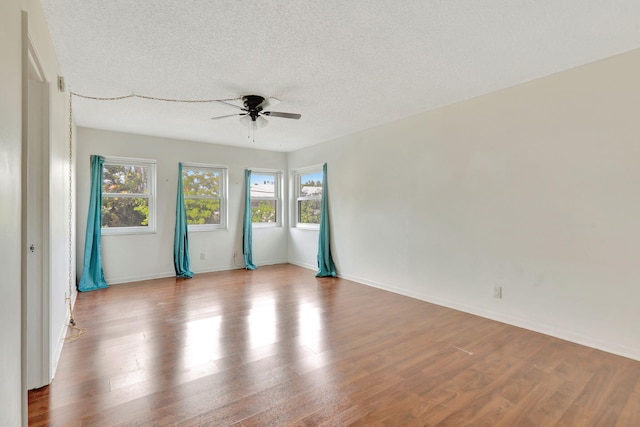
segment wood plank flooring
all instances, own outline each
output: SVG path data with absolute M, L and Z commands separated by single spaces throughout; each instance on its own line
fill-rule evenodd
M 76 322 L 89 330 L 80 340 L 65 344 L 55 379 L 50 386 L 29 392 L 29 426 L 335 426 L 358 425 L 434 426 L 640 426 L 640 362 L 341 279 L 315 278 L 312 271 L 290 265 L 264 266 L 255 271 L 239 270 L 198 275 L 189 280 L 163 279 L 120 285 L 79 295 L 75 309 Z

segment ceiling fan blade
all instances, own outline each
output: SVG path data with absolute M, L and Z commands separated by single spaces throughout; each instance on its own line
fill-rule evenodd
M 301 118 L 301 114 L 293 113 L 276 112 L 272 111 L 266 111 L 261 113 L 268 116 L 286 118 L 292 119 L 296 119 L 296 120 Z
M 240 116 L 244 116 L 247 114 L 245 113 L 236 113 L 234 114 L 225 115 L 221 116 L 213 117 L 210 119 L 215 120 L 229 117 Z
M 245 111 L 247 110 L 245 108 L 228 102 L 217 100 L 215 102 L 238 109 Z
M 258 106 L 261 110 L 265 110 L 269 108 L 277 105 L 281 103 L 280 99 L 275 98 L 271 97 L 265 100 L 260 104 Z

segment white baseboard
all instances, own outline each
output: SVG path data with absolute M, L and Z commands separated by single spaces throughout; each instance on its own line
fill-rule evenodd
M 208 273 L 215 272 L 232 270 L 245 268 L 244 267 L 244 263 L 242 266 L 238 265 L 230 265 L 214 267 L 202 268 L 192 268 L 193 273 L 196 274 Z M 175 276 L 175 272 L 170 275 Z
M 285 264 L 289 263 L 289 261 L 285 259 L 286 260 L 270 260 L 255 262 L 255 263 L 258 267 L 261 266 L 274 265 L 281 264 Z
M 145 275 L 126 276 L 118 277 L 105 277 L 106 282 L 110 285 L 114 285 L 119 284 L 133 282 L 163 278 L 175 276 L 174 270 L 169 272 L 164 272 Z
M 110 285 L 114 285 L 126 283 L 165 278 L 175 276 L 175 271 L 171 271 L 169 272 L 157 273 L 146 275 L 133 276 L 113 277 L 106 279 L 107 283 Z M 236 265 L 232 265 L 232 264 L 214 267 L 202 268 L 194 268 L 190 269 L 196 274 L 199 274 L 212 272 L 225 271 L 244 268 L 244 263 Z M 288 263 L 288 260 L 281 260 L 275 259 L 273 260 L 268 260 L 256 262 L 257 267 L 262 266 Z
M 66 310 L 65 320 L 58 333 L 58 338 L 54 341 L 56 345 L 53 351 L 52 357 L 50 363 L 51 363 L 50 370 L 50 382 L 55 376 L 61 355 L 64 345 L 68 327 L 71 317 L 71 311 Z M 72 293 L 71 298 L 71 307 L 75 307 L 78 292 L 77 290 Z
M 50 382 L 55 376 L 61 355 L 65 341 L 66 334 L 70 319 L 70 313 L 67 313 L 64 324 L 58 332 L 57 337 L 54 341 L 55 345 L 52 356 L 50 370 L 51 377 Z
M 340 277 L 359 283 L 395 293 L 456 310 L 519 327 L 568 341 L 632 359 L 640 361 L 640 348 L 631 348 L 617 343 L 611 342 L 594 337 L 586 336 L 577 332 L 534 321 L 529 319 L 512 316 L 454 302 L 422 293 L 418 293 L 394 286 L 355 276 L 341 274 Z
M 304 268 L 311 270 L 317 271 L 317 265 L 315 265 L 299 261 L 293 260 L 288 260 L 287 263 L 291 264 Z

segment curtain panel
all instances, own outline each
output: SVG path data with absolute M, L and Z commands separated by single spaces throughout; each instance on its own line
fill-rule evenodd
M 243 222 L 243 251 L 245 263 L 245 268 L 249 270 L 254 270 L 258 267 L 252 262 L 252 223 L 251 200 L 250 192 L 251 170 L 245 169 L 245 206 Z
M 93 155 L 91 157 L 91 182 L 90 195 L 85 242 L 83 269 L 81 279 L 78 286 L 78 290 L 83 292 L 106 288 L 109 287 L 104 277 L 101 254 L 102 194 L 102 188 L 104 157 Z
M 330 228 L 328 210 L 328 197 L 327 174 L 327 166 L 326 162 L 323 166 L 323 181 L 322 188 L 321 211 L 319 233 L 318 252 L 317 256 L 318 270 L 315 277 L 335 277 L 337 276 L 334 263 L 332 257 L 330 247 Z
M 182 163 L 178 163 L 178 176 L 176 206 L 176 218 L 174 240 L 174 265 L 177 278 L 191 278 L 195 275 L 190 269 L 190 264 L 188 240 L 188 226 L 186 214 L 186 208 L 184 198 L 184 194 L 182 173 L 183 167 Z

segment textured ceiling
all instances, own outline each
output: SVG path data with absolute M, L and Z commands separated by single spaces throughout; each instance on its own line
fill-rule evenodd
M 270 117 L 268 126 L 255 132 L 255 142 L 247 138 L 249 132 L 235 117 L 213 121 L 211 117 L 237 112 L 233 108 L 214 103 L 183 104 L 134 99 L 119 101 L 97 101 L 74 98 L 74 116 L 79 126 L 281 151 L 290 151 L 483 94 L 640 47 L 640 0 L 454 0 L 356 0 L 295 1 L 233 0 L 41 0 L 66 82 L 73 92 L 100 97 L 120 96 L 134 93 L 163 98 L 190 99 L 236 98 L 249 93 L 278 98 L 283 102 L 273 110 L 303 114 L 300 121 Z

